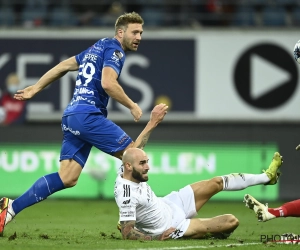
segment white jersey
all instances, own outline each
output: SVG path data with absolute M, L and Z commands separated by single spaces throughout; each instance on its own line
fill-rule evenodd
M 122 178 L 119 174 L 116 179 L 114 193 L 116 202 L 119 208 L 119 221 L 135 221 L 136 223 L 135 227 L 143 233 L 148 234 L 153 236 L 161 234 L 172 226 L 172 211 L 171 207 L 162 200 L 162 198 L 158 198 L 154 193 L 149 185 L 145 182 L 136 183 Z

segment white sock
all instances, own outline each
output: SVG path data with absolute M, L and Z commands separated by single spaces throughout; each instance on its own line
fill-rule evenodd
M 12 206 L 13 200 L 10 199 L 8 207 L 8 211 L 14 218 L 15 214 L 15 213 Z
M 247 174 L 239 173 L 236 173 L 232 174 L 221 176 L 222 180 L 223 178 L 223 190 L 228 190 L 232 191 L 237 190 L 242 190 L 250 186 L 251 186 L 268 183 L 270 180 L 266 174 L 267 173 L 257 174 Z

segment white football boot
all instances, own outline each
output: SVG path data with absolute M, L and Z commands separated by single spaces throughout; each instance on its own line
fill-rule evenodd
M 254 211 L 257 217 L 259 222 L 263 222 L 276 218 L 276 216 L 275 216 L 268 211 L 268 204 L 265 205 L 259 202 L 253 197 L 249 194 L 246 194 L 244 197 L 244 201 L 246 206 Z

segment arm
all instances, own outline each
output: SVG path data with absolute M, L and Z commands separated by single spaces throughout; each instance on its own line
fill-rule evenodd
M 155 236 L 148 235 L 141 232 L 135 229 L 135 221 L 120 221 L 121 227 L 121 231 L 123 239 L 134 240 L 165 240 L 170 238 L 170 236 L 169 235 L 176 229 L 174 228 L 170 228 L 163 233 L 163 234 Z
M 141 118 L 142 114 L 142 111 L 139 106 L 130 99 L 124 91 L 120 84 L 119 84 L 117 80 L 118 76 L 116 72 L 113 68 L 109 67 L 104 67 L 102 73 L 102 79 L 101 83 L 103 88 L 108 95 L 124 106 L 128 108 L 133 116 L 135 121 L 137 121 Z
M 164 118 L 164 117 L 167 113 L 168 106 L 165 104 L 160 104 L 155 106 L 151 113 L 149 121 L 144 129 L 137 138 L 132 147 L 141 148 L 139 149 L 144 149 L 145 146 L 153 130 Z
M 78 65 L 76 60 L 74 56 L 61 62 L 47 72 L 41 77 L 37 83 L 26 88 L 22 90 L 18 90 L 16 94 L 14 96 L 15 99 L 20 100 L 26 100 L 30 99 L 35 95 L 41 91 L 46 87 L 66 74 L 67 72 L 72 71 L 78 70 Z

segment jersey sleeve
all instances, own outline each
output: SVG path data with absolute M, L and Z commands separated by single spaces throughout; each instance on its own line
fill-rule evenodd
M 126 190 L 125 192 L 123 192 L 119 191 L 115 196 L 116 201 L 119 208 L 119 221 L 136 221 L 136 208 L 138 204 L 138 200 L 136 199 L 134 194 L 130 194 L 130 192 L 127 193 L 129 195 L 126 195 Z M 128 187 L 123 187 L 126 188 L 130 188 L 129 184 Z
M 104 60 L 103 67 L 110 67 L 114 69 L 118 75 L 119 76 L 121 72 L 125 60 L 125 56 L 124 53 L 119 50 L 115 48 L 109 48 L 105 51 L 104 56 Z
M 81 64 L 86 54 L 90 49 L 89 47 L 88 49 L 87 49 L 83 51 L 77 55 L 75 56 L 76 62 L 77 60 L 78 65 L 82 65 Z

